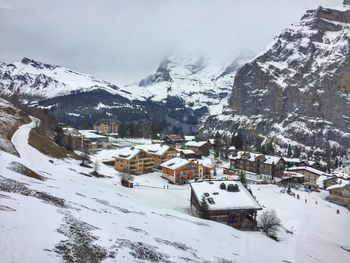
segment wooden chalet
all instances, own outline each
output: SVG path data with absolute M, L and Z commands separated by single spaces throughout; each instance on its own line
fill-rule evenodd
M 327 200 L 336 204 L 347 207 L 349 210 L 350 208 L 350 182 L 348 181 L 343 181 L 339 184 L 333 185 L 327 188 L 328 193 L 329 191 L 329 196 L 326 197 Z
M 186 183 L 190 180 L 196 180 L 211 177 L 211 168 L 208 164 L 195 160 L 190 160 L 184 159 L 177 157 L 175 157 L 161 164 L 162 172 L 163 174 L 163 178 L 167 179 L 170 182 L 176 184 L 182 184 Z
M 207 156 L 209 155 L 210 143 L 207 141 L 189 141 L 185 143 L 185 145 L 186 149 L 193 150 L 195 152 L 200 152 L 204 155 Z
M 257 211 L 262 209 L 260 205 L 241 183 L 237 181 L 202 181 L 200 182 L 195 182 L 190 184 L 191 188 L 191 193 L 190 204 L 192 213 L 196 216 L 200 216 L 200 203 L 203 195 L 205 197 L 208 204 L 209 204 L 208 213 L 208 219 L 214 221 L 220 222 L 241 230 L 257 230 Z

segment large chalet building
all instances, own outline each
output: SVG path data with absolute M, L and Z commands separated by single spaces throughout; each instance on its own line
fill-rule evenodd
M 282 157 L 266 155 L 262 154 L 243 151 L 239 151 L 236 156 L 230 157 L 230 170 L 235 171 L 245 172 L 249 172 L 247 178 L 253 181 L 270 181 L 277 177 L 282 178 L 284 174 L 285 165 Z M 252 178 L 256 177 L 257 179 Z
M 190 202 L 192 214 L 196 216 L 200 216 L 201 205 L 200 204 L 203 195 L 204 196 L 209 206 L 208 211 L 208 219 L 214 221 L 220 222 L 241 230 L 257 230 L 257 211 L 262 209 L 260 205 L 241 183 L 236 181 L 203 181 L 201 182 L 195 182 L 190 184 L 191 188 L 191 195 Z
M 95 123 L 94 122 L 93 129 L 95 130 L 99 133 L 107 135 L 110 134 L 118 134 L 118 125 L 116 122 L 110 121 L 99 121 Z
M 209 178 L 211 175 L 211 169 L 212 171 L 211 165 L 207 163 L 202 160 L 191 160 L 175 157 L 161 164 L 162 171 L 163 175 L 162 177 L 166 179 L 170 182 L 176 184 L 183 184 L 188 182 L 189 180 L 193 180 Z
M 137 175 L 152 171 L 154 168 L 158 168 L 161 163 L 172 158 L 178 154 L 175 148 L 170 146 L 157 144 L 152 144 L 150 145 L 140 145 L 132 147 L 126 147 L 121 149 L 117 151 L 114 157 L 115 159 L 115 169 L 120 172 L 125 172 Z

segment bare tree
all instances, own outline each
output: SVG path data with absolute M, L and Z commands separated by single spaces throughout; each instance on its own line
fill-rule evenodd
M 271 237 L 276 237 L 277 232 L 278 232 L 280 227 L 282 226 L 281 221 L 278 217 L 275 211 L 276 210 L 267 210 L 263 212 L 259 218 L 259 226 L 262 230 L 267 235 Z
M 81 159 L 81 165 L 84 166 L 86 165 L 86 162 L 90 161 L 90 157 L 87 151 L 85 150 L 81 153 L 80 157 Z

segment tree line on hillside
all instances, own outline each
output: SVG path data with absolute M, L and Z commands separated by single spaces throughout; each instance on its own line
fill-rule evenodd
M 144 138 L 159 139 L 159 134 L 175 134 L 184 135 L 182 127 L 175 126 L 170 124 L 164 120 L 159 121 L 155 120 L 150 121 L 152 122 L 140 122 L 120 123 L 118 127 L 118 133 L 119 137 L 124 138 L 128 137 L 133 138 Z

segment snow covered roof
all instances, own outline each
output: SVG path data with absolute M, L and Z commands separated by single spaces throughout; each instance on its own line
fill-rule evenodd
M 195 140 L 195 136 L 184 136 L 185 141 L 191 141 Z
M 302 161 L 298 158 L 284 158 L 286 157 L 283 158 L 285 162 L 292 163 L 299 163 Z
M 119 158 L 129 160 L 133 159 L 141 150 L 135 147 L 124 147 L 126 148 L 122 148 L 116 151 L 114 158 Z
M 204 166 L 210 168 L 212 168 L 212 161 L 210 159 L 206 158 L 207 159 L 199 159 L 195 160 L 195 161 Z
M 215 144 L 215 140 L 213 139 L 212 139 L 207 140 L 211 143 L 210 144 L 214 145 Z
M 281 157 L 276 156 L 272 156 L 266 155 L 265 156 L 266 159 L 264 163 L 269 164 L 277 164 L 281 159 Z
M 146 145 L 140 145 L 136 146 L 136 147 L 145 151 L 151 154 L 162 156 L 163 155 L 168 151 L 170 147 L 166 145 L 156 144 L 150 144 Z
M 242 151 L 238 151 L 236 156 L 232 156 L 229 158 L 233 160 L 237 160 L 241 159 L 243 154 L 248 153 L 250 154 L 250 156 L 248 160 L 253 162 L 255 161 L 257 157 L 261 156 L 265 156 L 266 160 L 263 162 L 266 164 L 277 164 L 282 158 L 278 156 L 276 156 L 264 155 L 260 153 L 255 153 Z
M 329 190 L 340 188 L 342 188 L 348 185 L 350 185 L 350 181 L 346 180 L 344 180 L 338 179 L 338 184 L 333 185 L 328 187 L 326 190 L 328 191 Z
M 288 175 L 292 176 L 290 177 L 299 178 L 304 178 L 304 175 L 299 173 L 293 172 L 288 172 L 288 171 L 283 174 Z
M 324 185 L 324 181 L 330 179 L 336 179 L 336 177 L 334 177 L 326 175 L 322 175 L 316 180 L 316 184 L 320 186 L 321 187 L 325 186 Z
M 160 166 L 166 168 L 173 170 L 177 169 L 191 162 L 188 160 L 177 157 L 175 157 L 167 161 L 162 163 Z
M 207 141 L 190 141 L 188 142 L 184 145 L 191 147 L 201 147 L 206 144 L 207 144 Z
M 326 175 L 328 174 L 322 171 L 311 167 L 305 166 L 300 166 L 298 167 L 294 167 L 288 168 L 288 171 L 296 171 L 305 170 L 311 172 L 315 174 L 322 175 Z
M 235 146 L 231 146 L 230 145 L 229 150 L 236 150 L 236 147 Z
M 89 139 L 97 139 L 106 138 L 106 136 L 101 135 L 94 133 L 97 131 L 93 130 L 79 130 L 80 134 L 86 138 Z
M 185 154 L 192 154 L 196 153 L 192 150 L 188 149 L 177 149 L 179 153 L 180 152 L 181 152 Z
M 261 207 L 258 203 L 242 184 L 238 181 L 203 181 L 201 182 L 195 182 L 190 184 L 197 199 L 200 201 L 202 196 L 206 194 L 208 195 L 207 198 L 213 198 L 214 203 L 209 204 L 209 210 L 237 209 L 261 209 Z M 229 184 L 238 185 L 239 191 L 237 192 L 230 192 L 225 189 L 221 189 L 220 186 L 223 182 L 226 186 L 226 189 Z

